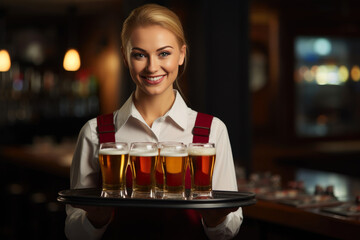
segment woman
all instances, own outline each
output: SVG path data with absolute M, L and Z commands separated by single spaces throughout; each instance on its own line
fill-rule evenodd
M 181 23 L 176 14 L 164 7 L 153 4 L 147 4 L 132 11 L 124 23 L 121 36 L 123 57 L 126 65 L 129 69 L 132 79 L 136 85 L 136 89 L 124 105 L 118 110 L 114 112 L 115 135 L 116 141 L 128 142 L 143 141 L 159 142 L 164 141 L 180 141 L 186 144 L 192 142 L 192 132 L 197 112 L 187 107 L 179 92 L 173 87 L 179 77 L 185 69 L 187 53 L 187 47 Z M 96 130 L 97 124 L 96 119 L 92 119 L 86 123 L 80 132 L 71 168 L 71 188 L 80 188 L 99 187 L 99 170 L 98 156 L 99 138 Z M 93 239 L 100 238 L 113 218 L 113 209 L 104 207 L 67 206 L 67 215 L 65 231 L 68 238 L 80 238 Z M 237 186 L 231 148 L 226 127 L 218 118 L 214 118 L 211 125 L 211 131 L 208 142 L 215 142 L 217 155 L 213 176 L 213 190 L 237 190 Z M 242 209 L 234 209 L 211 210 L 201 211 L 203 227 L 207 236 L 214 239 L 223 239 L 235 237 L 242 222 Z

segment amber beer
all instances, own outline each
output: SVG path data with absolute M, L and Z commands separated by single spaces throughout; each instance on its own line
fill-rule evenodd
M 130 164 L 132 172 L 133 179 L 132 196 L 134 198 L 155 198 L 155 167 L 157 162 L 158 156 L 158 152 L 157 147 L 155 143 L 133 143 L 131 147 L 130 154 Z
M 164 191 L 163 198 L 169 198 L 184 199 L 186 198 L 185 193 L 185 175 L 188 159 L 188 155 L 186 149 L 186 145 L 179 143 L 168 143 L 166 144 L 162 144 L 160 150 L 160 160 L 163 166 L 164 174 Z
M 125 177 L 126 167 L 128 163 L 128 148 L 126 143 L 106 143 L 101 145 L 99 151 L 99 162 L 101 170 L 102 178 L 102 190 L 107 193 L 108 196 L 112 196 L 125 197 L 126 193 L 126 183 Z
M 211 143 L 201 144 L 203 143 L 191 143 L 188 149 L 190 169 L 191 175 L 191 198 L 212 198 L 212 179 L 214 167 L 215 163 L 216 155 L 215 145 Z

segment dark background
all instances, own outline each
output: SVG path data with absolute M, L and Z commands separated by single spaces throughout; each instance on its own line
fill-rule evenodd
M 309 169 L 341 174 L 359 179 L 360 133 L 355 131 L 334 136 L 310 137 L 298 137 L 295 132 L 294 38 L 299 35 L 359 38 L 360 29 L 359 2 L 354 0 L 302 1 L 229 0 L 217 1 L 196 0 L 192 1 L 172 0 L 153 1 L 137 0 L 80 1 L 70 0 L 33 0 L 1 0 L 0 5 L 0 48 L 8 48 L 12 61 L 12 70 L 0 74 L 0 161 L 2 198 L 6 203 L 5 213 L 1 224 L 0 239 L 21 239 L 25 237 L 37 239 L 63 239 L 64 207 L 56 202 L 57 192 L 69 186 L 69 171 L 52 164 L 66 152 L 57 152 L 70 142 L 70 154 L 82 125 L 89 119 L 119 108 L 128 97 L 134 87 L 122 62 L 120 51 L 120 34 L 122 22 L 133 8 L 149 2 L 163 4 L 178 14 L 183 23 L 190 50 L 190 61 L 180 84 L 190 107 L 198 111 L 211 114 L 221 119 L 227 126 L 232 146 L 239 184 L 245 182 L 253 172 L 268 172 L 281 175 L 283 185 L 295 178 L 299 169 Z M 256 239 L 295 239 L 288 236 L 322 238 L 303 231 L 273 225 L 269 226 L 260 221 L 250 220 L 243 224 L 239 237 L 252 236 Z M 265 57 L 265 81 L 261 89 L 251 89 L 251 54 L 260 51 Z M 75 45 L 81 55 L 82 65 L 78 72 L 66 72 L 62 67 L 62 60 L 66 49 Z M 31 69 L 42 76 L 51 71 L 50 86 L 44 85 L 37 91 L 33 92 L 26 88 L 27 69 Z M 43 47 L 43 61 L 37 64 L 26 56 L 26 47 L 34 41 Z M 51 149 L 38 157 L 32 153 L 45 146 Z M 13 83 L 24 80 L 24 86 L 21 91 L 15 89 Z M 96 84 L 91 87 L 85 84 L 93 80 Z M 48 160 L 46 165 L 42 165 L 42 157 Z M 92 91 L 84 93 L 84 86 Z M 116 62 L 112 65 L 108 63 L 109 59 Z M 266 235 L 273 228 L 272 236 Z

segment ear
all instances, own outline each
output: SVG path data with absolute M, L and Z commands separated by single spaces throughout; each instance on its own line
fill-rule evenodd
M 183 65 L 184 63 L 185 58 L 186 54 L 186 45 L 184 44 L 180 49 L 180 55 L 179 62 L 179 66 Z
M 121 47 L 122 56 L 124 63 L 124 65 L 128 68 L 129 67 L 125 52 L 123 47 Z

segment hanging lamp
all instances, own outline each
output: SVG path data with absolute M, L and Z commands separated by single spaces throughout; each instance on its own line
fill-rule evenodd
M 68 10 L 69 14 L 68 15 L 68 43 L 70 47 L 68 49 L 64 56 L 63 63 L 63 68 L 67 71 L 76 71 L 80 69 L 81 63 L 80 56 L 78 51 L 75 47 L 75 43 L 76 35 L 75 37 L 76 32 L 75 23 L 75 18 L 76 8 L 71 6 Z
M 0 72 L 6 72 L 10 70 L 11 66 L 11 60 L 9 52 L 6 50 L 5 45 L 6 39 L 5 20 L 5 11 L 1 9 L 0 10 Z
M 76 49 L 70 48 L 65 54 L 63 62 L 63 66 L 66 71 L 75 71 L 79 70 L 79 69 L 81 65 L 80 55 Z
M 5 49 L 1 49 L 0 52 L 0 72 L 6 72 L 10 70 L 11 66 L 11 61 L 10 56 L 7 50 Z

